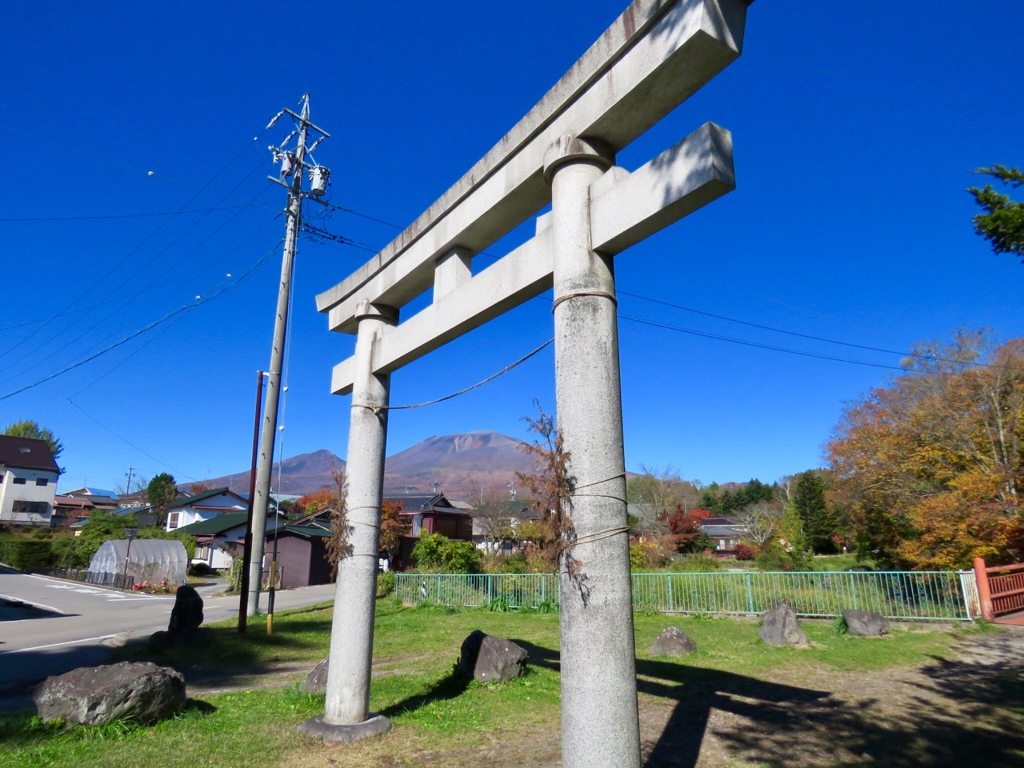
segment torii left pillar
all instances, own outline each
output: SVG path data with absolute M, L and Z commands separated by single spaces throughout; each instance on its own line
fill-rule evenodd
M 383 484 L 390 382 L 390 374 L 373 374 L 374 349 L 385 330 L 397 321 L 397 310 L 364 303 L 359 306 L 355 356 L 356 374 L 352 396 L 346 472 L 347 480 L 346 505 L 349 553 L 339 561 L 334 606 L 324 714 L 301 723 L 300 730 L 328 741 L 349 743 L 390 730 L 391 724 L 387 718 L 369 712 L 369 702 Z

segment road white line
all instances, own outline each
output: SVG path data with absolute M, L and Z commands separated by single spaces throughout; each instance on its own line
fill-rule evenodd
M 26 604 L 46 611 L 58 613 L 64 615 L 68 615 L 63 611 L 61 610 L 49 605 L 28 600 L 27 599 L 0 594 L 0 599 L 2 599 L 10 602 Z
M 0 655 L 14 654 L 19 653 L 34 651 L 65 646 L 103 640 L 115 637 L 118 633 L 64 642 L 7 651 L 0 652 Z

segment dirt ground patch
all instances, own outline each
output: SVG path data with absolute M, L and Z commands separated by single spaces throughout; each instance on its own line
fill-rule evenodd
M 972 635 L 961 643 L 953 660 L 937 658 L 916 668 L 902 668 L 873 672 L 846 672 L 812 665 L 763 679 L 706 669 L 693 669 L 683 683 L 666 683 L 668 676 L 657 660 L 637 660 L 643 763 L 646 768 L 680 767 L 689 768 L 805 768 L 876 765 L 897 768 L 928 766 L 985 766 L 989 768 L 1024 766 L 1024 629 L 1010 629 L 997 633 Z M 559 766 L 561 746 L 558 722 L 529 722 L 526 714 L 523 721 L 497 734 L 482 737 L 479 733 L 456 735 L 439 742 L 410 727 L 397 727 L 387 736 L 350 747 L 328 746 L 311 740 L 284 762 L 290 767 L 387 768 L 407 766 L 458 768 L 485 765 L 496 768 Z M 299 680 L 294 674 L 274 679 L 279 684 Z

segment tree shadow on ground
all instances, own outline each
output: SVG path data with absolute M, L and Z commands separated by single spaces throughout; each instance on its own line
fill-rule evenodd
M 661 734 L 644 740 L 642 747 L 645 768 L 690 768 L 696 766 L 706 734 L 711 733 L 724 744 L 733 759 L 790 768 L 876 764 L 899 768 L 981 765 L 999 766 L 1024 765 L 1024 680 L 1021 666 L 992 666 L 939 659 L 920 673 L 926 682 L 905 684 L 899 700 L 856 699 L 857 691 L 834 693 L 770 682 L 727 672 L 686 666 L 685 659 L 675 662 L 637 659 L 638 691 L 674 703 Z M 519 640 L 514 641 L 527 649 L 532 663 L 558 670 L 558 652 Z M 724 712 L 728 726 L 710 732 L 712 716 Z
M 472 680 L 460 672 L 454 665 L 452 670 L 444 677 L 429 686 L 428 690 L 423 693 L 408 697 L 380 710 L 379 714 L 389 718 L 405 713 L 411 712 L 435 702 L 453 699 L 463 694 Z

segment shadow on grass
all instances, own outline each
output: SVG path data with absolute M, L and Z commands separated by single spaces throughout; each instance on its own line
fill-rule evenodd
M 38 719 L 33 711 L 22 711 L 16 713 L 0 715 L 0 743 L 11 749 L 23 748 L 48 740 L 56 738 L 75 740 L 114 739 L 126 737 L 141 731 L 148 731 L 154 724 L 141 724 L 128 719 L 115 721 L 99 726 L 89 726 L 70 724 L 59 722 L 43 723 Z M 182 707 L 168 719 L 194 718 L 207 716 L 217 711 L 216 707 L 205 701 L 189 698 Z
M 642 748 L 645 768 L 695 767 L 713 711 L 730 714 L 729 725 L 714 734 L 728 746 L 733 759 L 788 767 L 881 764 L 891 768 L 905 768 L 976 765 L 1004 766 L 1024 764 L 1024 664 L 991 665 L 940 660 L 921 671 L 928 683 L 917 686 L 918 694 L 911 697 L 910 705 L 872 699 L 849 702 L 840 700 L 830 692 L 764 681 L 741 675 L 665 661 L 637 659 L 638 691 L 673 703 L 661 735 L 644 741 Z M 559 652 L 520 640 L 514 640 L 528 651 L 531 663 L 558 671 Z
M 456 698 L 466 691 L 471 680 L 460 672 L 453 666 L 452 670 L 444 677 L 432 684 L 426 692 L 408 697 L 380 710 L 379 714 L 389 718 L 414 711 L 435 702 L 448 700 Z

